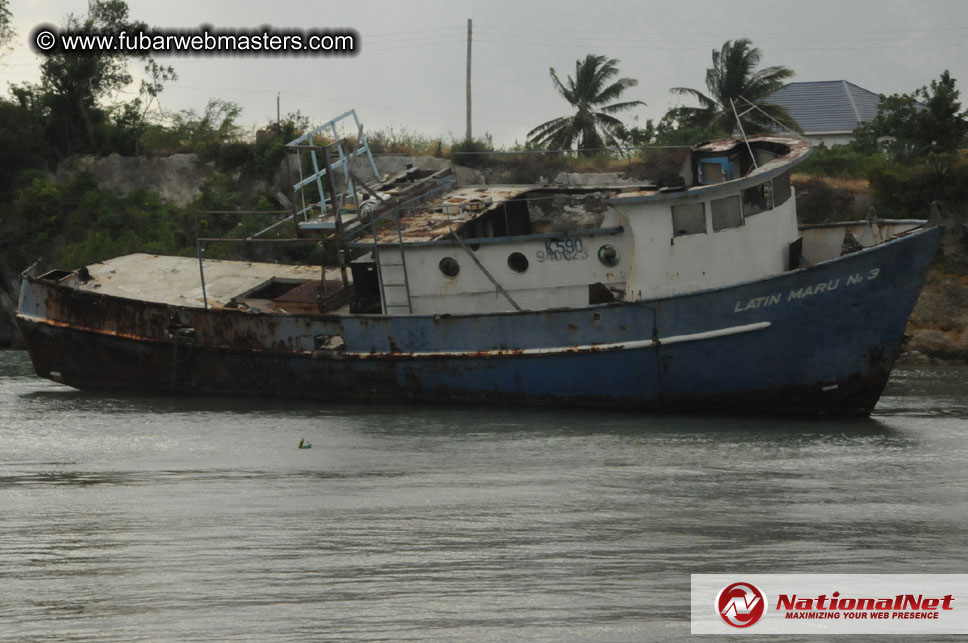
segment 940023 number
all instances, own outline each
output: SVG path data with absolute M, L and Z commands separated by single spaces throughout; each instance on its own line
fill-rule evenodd
M 584 260 L 588 258 L 588 252 L 581 239 L 572 239 L 568 239 L 551 241 L 551 240 L 545 242 L 545 249 L 536 251 L 536 257 L 539 262 L 552 261 L 567 261 Z

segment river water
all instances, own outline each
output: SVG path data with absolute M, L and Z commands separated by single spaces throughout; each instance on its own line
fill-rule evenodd
M 337 406 L 245 399 L 188 399 L 87 394 L 34 377 L 26 353 L 0 350 L 0 640 L 60 641 L 545 640 L 611 641 L 688 640 L 691 573 L 968 573 L 968 368 L 899 367 L 871 420 L 794 420 L 657 416 L 566 410 Z M 297 449 L 300 438 L 312 443 L 312 449 Z

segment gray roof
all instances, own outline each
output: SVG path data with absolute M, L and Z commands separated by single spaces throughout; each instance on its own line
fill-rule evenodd
M 861 123 L 870 121 L 876 116 L 879 102 L 879 95 L 844 80 L 835 81 L 795 82 L 784 86 L 762 102 L 782 105 L 797 122 L 805 134 L 825 132 L 845 132 L 852 131 Z

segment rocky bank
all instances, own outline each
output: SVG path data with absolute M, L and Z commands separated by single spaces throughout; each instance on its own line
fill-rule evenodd
M 911 361 L 934 361 L 968 363 L 968 275 L 957 276 L 947 274 L 933 269 L 929 274 L 925 287 L 908 323 L 907 332 L 909 339 L 905 345 L 904 359 Z
M 8 347 L 19 348 L 21 344 L 19 334 L 16 328 L 15 315 L 19 293 L 19 275 L 16 275 L 0 260 L 0 348 Z

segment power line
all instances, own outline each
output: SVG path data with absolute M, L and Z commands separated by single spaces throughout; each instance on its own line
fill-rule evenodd
M 478 27 L 485 31 L 493 31 L 498 33 L 519 32 L 525 35 L 531 35 L 535 33 L 547 33 L 558 37 L 570 34 L 580 37 L 588 37 L 588 30 L 566 30 L 534 27 L 494 26 L 485 24 Z M 880 35 L 920 33 L 953 32 L 968 32 L 968 27 L 944 27 L 942 28 L 885 30 L 826 32 L 826 35 L 841 36 L 852 38 L 858 34 L 867 35 Z M 659 31 L 642 33 L 641 36 L 656 37 L 721 37 L 724 32 L 674 32 Z M 790 32 L 785 33 L 774 31 L 759 33 L 751 33 L 747 30 L 744 35 L 753 38 L 774 38 L 807 37 L 812 38 L 818 35 L 816 31 Z
M 683 52 L 708 52 L 711 47 L 698 45 L 684 46 L 671 44 L 662 46 L 646 45 L 640 42 L 625 44 L 609 39 L 595 39 L 567 41 L 560 39 L 546 41 L 532 38 L 524 39 L 495 38 L 484 35 L 478 38 L 484 43 L 497 43 L 502 45 L 523 46 L 533 48 L 536 44 L 545 47 L 574 48 L 575 46 L 596 43 L 607 43 L 609 48 L 622 50 Z M 815 51 L 821 48 L 827 51 L 856 51 L 895 50 L 901 48 L 917 48 L 920 52 L 925 49 L 925 41 L 897 39 L 874 46 L 835 46 L 822 41 L 809 45 L 799 45 L 795 46 L 775 45 L 771 51 Z M 932 39 L 931 48 L 965 47 L 966 42 L 961 40 L 948 42 Z

